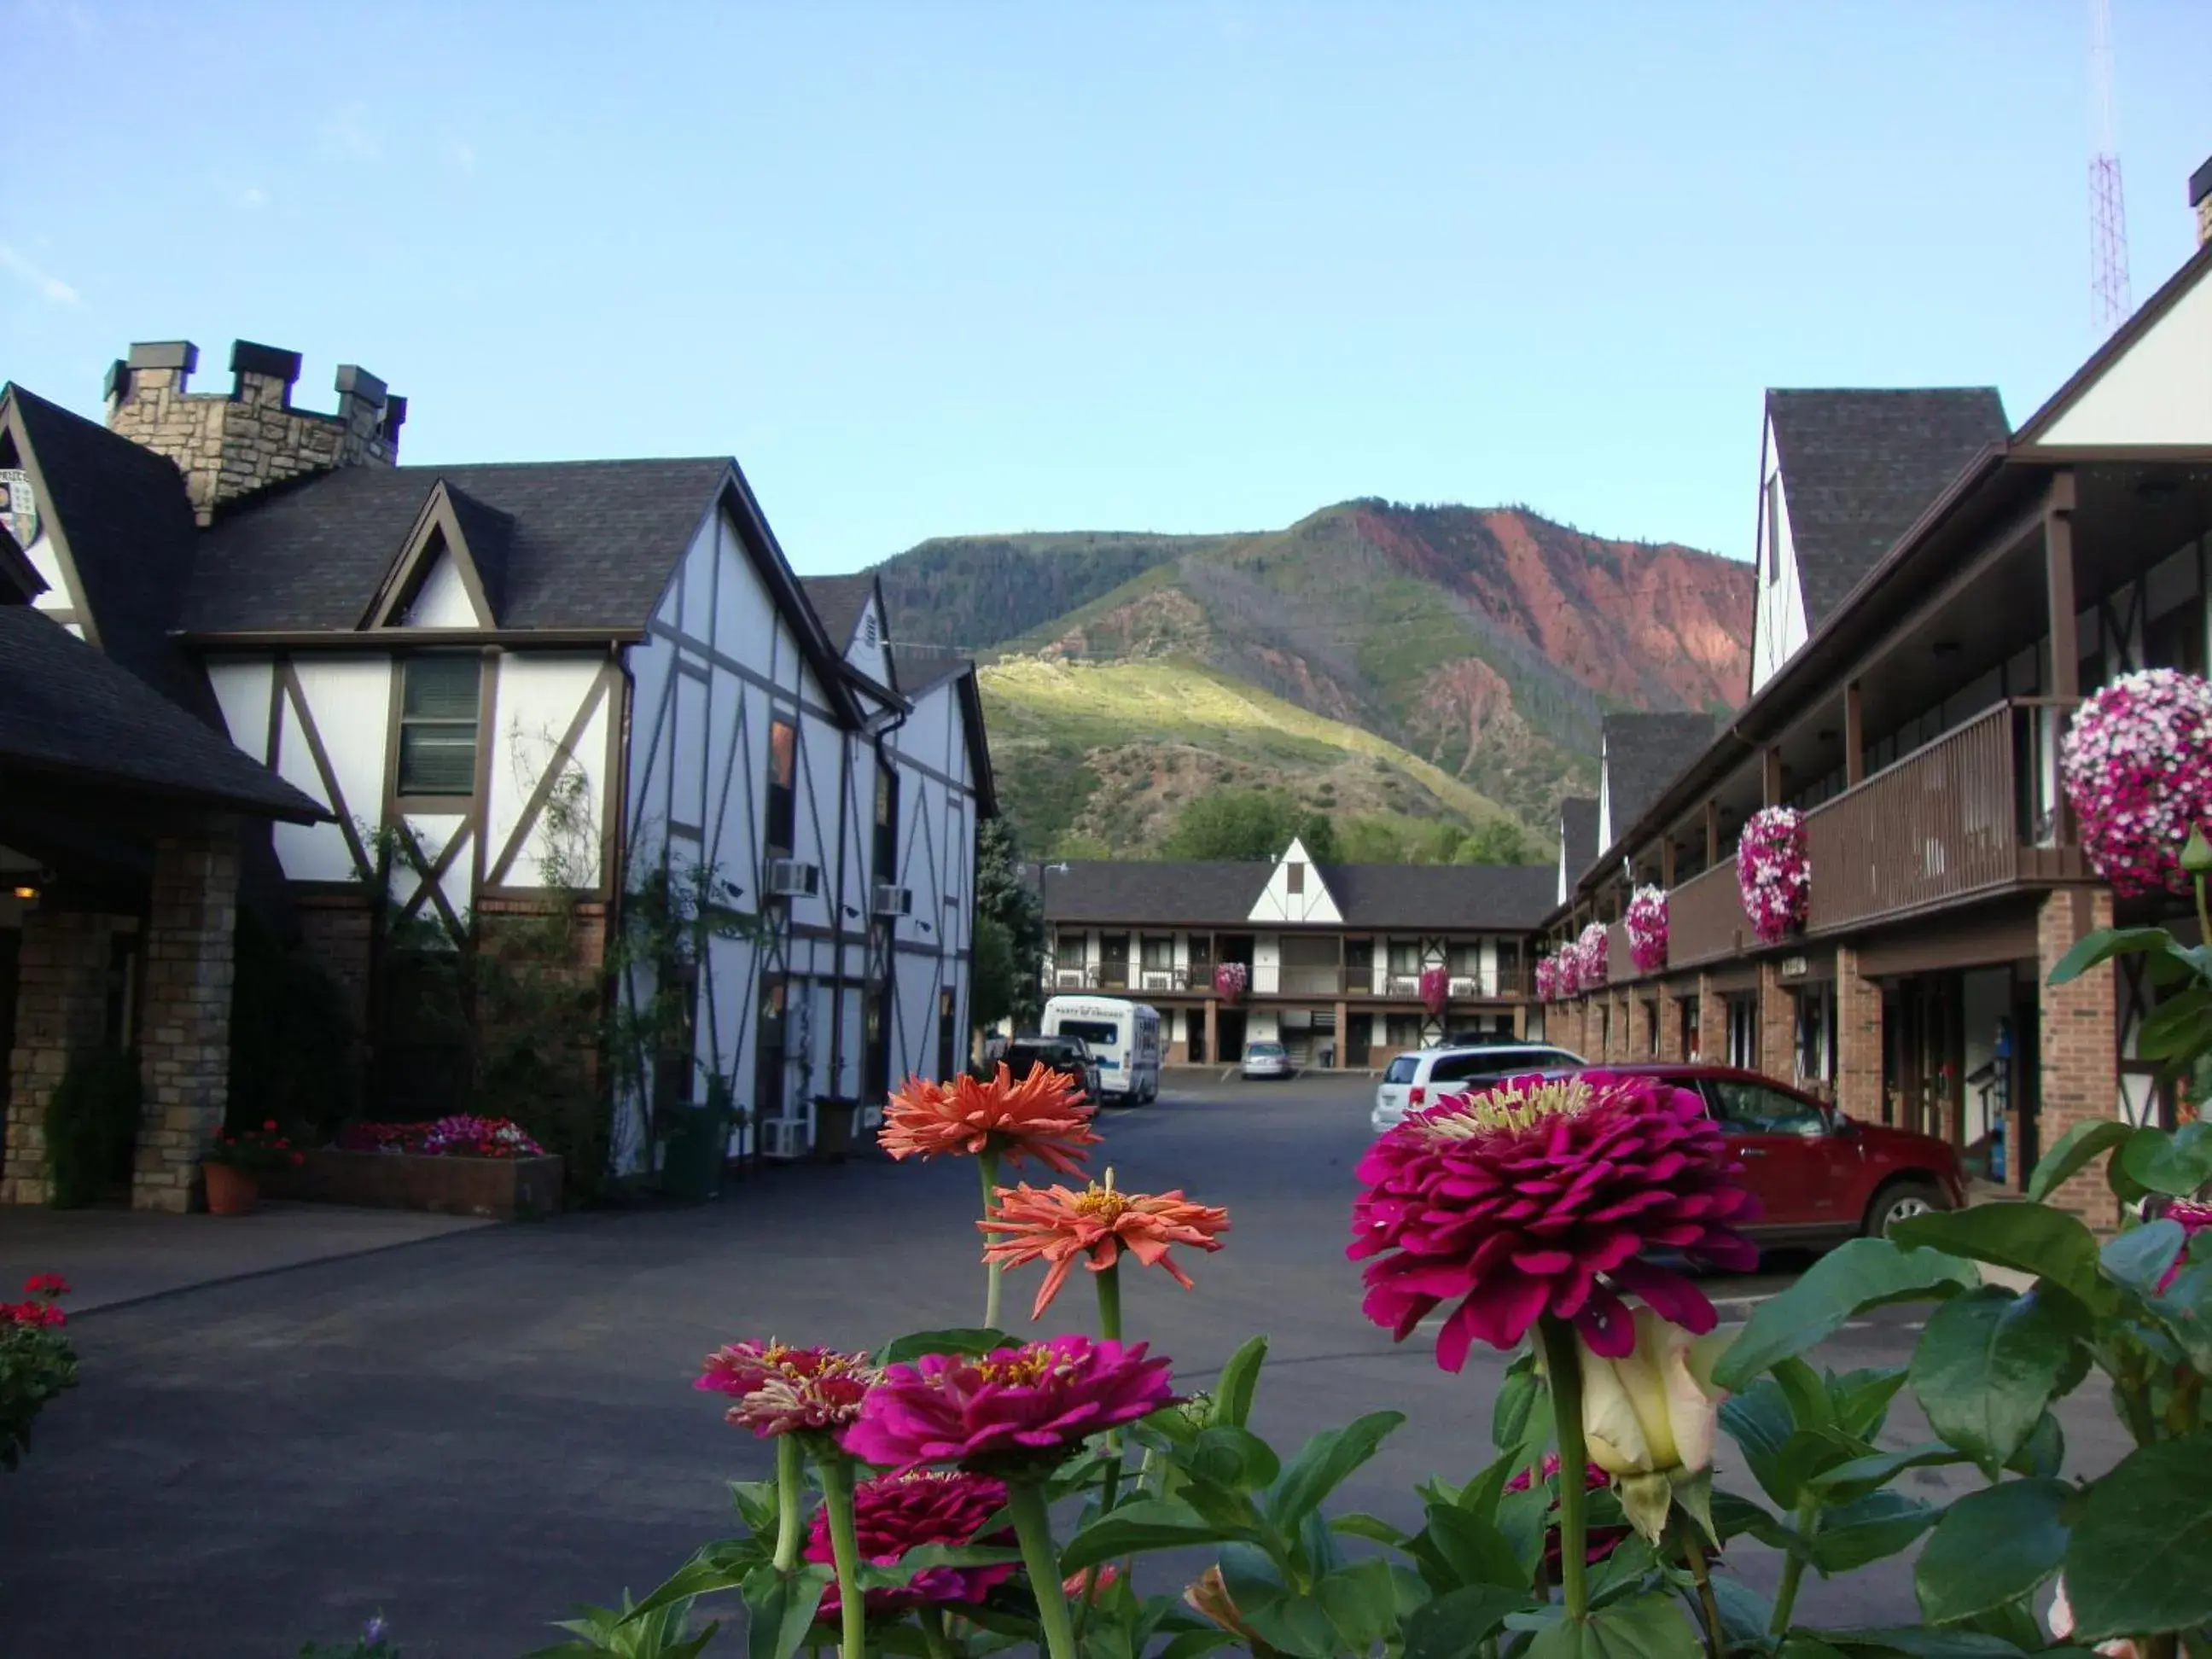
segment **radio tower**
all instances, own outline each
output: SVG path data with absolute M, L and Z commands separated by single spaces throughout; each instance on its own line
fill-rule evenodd
M 2115 133 L 2112 103 L 2112 56 L 2109 0 L 2091 0 L 2091 90 L 2094 148 L 2089 167 L 2093 253 L 2092 288 L 2100 337 L 2109 336 L 2131 313 L 2123 185 Z

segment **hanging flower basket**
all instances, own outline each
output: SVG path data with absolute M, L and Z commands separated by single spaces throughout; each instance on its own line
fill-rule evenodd
M 1446 968 L 1432 964 L 1421 971 L 1419 981 L 1419 995 L 1425 1009 L 1432 1015 L 1440 1015 L 1444 1012 L 1449 998 L 1449 978 Z
M 1562 945 L 1553 959 L 1557 994 L 1564 1000 L 1574 999 L 1582 989 L 1580 957 L 1577 942 L 1571 940 Z
M 1737 851 L 1737 872 L 1743 907 L 1759 941 L 1776 945 L 1805 923 L 1810 877 L 1803 815 L 1791 808 L 1777 806 L 1761 809 L 1747 821 Z
M 1667 892 L 1654 885 L 1639 886 L 1632 897 L 1625 916 L 1632 960 L 1639 973 L 1652 974 L 1664 968 L 1668 958 L 1668 901 Z
M 1216 994 L 1224 1003 L 1234 1005 L 1242 1000 L 1249 987 L 1249 978 L 1248 968 L 1243 963 L 1222 963 L 1214 969 L 1213 983 Z
M 1559 968 L 1556 958 L 1546 957 L 1536 962 L 1534 970 L 1534 988 L 1537 1000 L 1547 1003 L 1559 1000 Z
M 1593 990 L 1607 984 L 1609 975 L 1608 930 L 1603 922 L 1593 921 L 1586 926 L 1576 943 L 1579 982 L 1583 989 Z
M 2212 682 L 2166 668 L 2123 675 L 2081 703 L 2062 744 L 2062 781 L 2080 824 L 2081 843 L 2092 866 L 2122 896 L 2188 889 L 2178 860 L 2192 827 L 2212 826 Z

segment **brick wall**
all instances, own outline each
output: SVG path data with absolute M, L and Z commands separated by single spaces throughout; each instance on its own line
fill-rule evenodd
M 1860 975 L 1858 951 L 1842 945 L 1837 950 L 1835 993 L 1837 1103 L 1846 1116 L 1875 1124 L 1882 1121 L 1883 1048 L 1882 1000 L 1879 985 Z
M 202 1152 L 222 1129 L 227 1106 L 239 856 L 236 825 L 215 817 L 196 832 L 156 840 L 145 950 L 144 1006 L 139 1023 L 140 1061 L 145 1094 L 144 1118 L 134 1160 L 133 1207 L 181 1212 L 191 1207 Z
M 1684 1000 L 1678 986 L 1663 982 L 1658 988 L 1659 1057 L 1662 1061 L 1678 1062 L 1684 1061 L 1681 1009 Z
M 49 1195 L 44 1124 L 46 1109 L 74 1051 L 97 1047 L 104 1039 L 112 938 L 116 932 L 136 927 L 136 918 L 34 908 L 24 915 L 19 949 L 19 984 L 13 1049 L 9 1054 L 10 1092 L 6 1118 L 4 1164 L 0 1165 L 0 1204 L 43 1204 Z
M 1766 1075 L 1785 1083 L 1795 1079 L 1795 1000 L 1781 980 L 1778 963 L 1771 960 L 1760 963 L 1759 975 L 1759 1069 Z
M 331 973 L 345 994 L 348 1012 L 356 1032 L 368 1031 L 374 957 L 374 914 L 368 896 L 304 894 L 295 896 L 294 905 L 304 949 Z
M 2048 983 L 2050 971 L 2084 934 L 2112 923 L 2110 891 L 2081 888 L 2053 891 L 2044 899 L 2038 916 L 2040 1081 L 2038 1140 L 2047 1151 L 2075 1124 L 2112 1120 L 2118 1111 L 2115 969 L 2107 963 L 2060 987 Z M 2101 1158 L 2058 1188 L 2050 1200 L 2101 1231 L 2114 1230 L 2120 1220 L 2118 1204 L 2105 1182 Z
M 1702 1064 L 1725 1065 L 1728 1058 L 1728 1009 L 1726 1000 L 1711 975 L 1700 975 L 1698 981 L 1698 1059 Z

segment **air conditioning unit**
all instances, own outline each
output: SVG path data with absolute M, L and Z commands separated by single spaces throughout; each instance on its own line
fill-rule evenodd
M 1081 989 L 1086 986 L 1089 977 L 1087 971 L 1081 969 L 1060 969 L 1055 972 L 1055 986 L 1059 988 Z
M 781 897 L 817 896 L 820 887 L 820 869 L 815 865 L 792 859 L 772 859 L 768 863 L 765 884 L 769 896 Z
M 1477 996 L 1480 993 L 1479 980 L 1474 976 L 1454 976 L 1449 979 L 1448 989 L 1449 996 L 1470 998 Z
M 876 884 L 873 889 L 872 900 L 872 913 L 878 916 L 903 917 L 912 915 L 912 890 L 884 884 Z
M 1175 975 L 1170 971 L 1146 971 L 1142 975 L 1142 988 L 1148 990 L 1165 991 L 1173 989 Z
M 811 1150 L 808 1123 L 804 1119 L 769 1119 L 760 1122 L 761 1156 L 779 1160 L 805 1158 Z

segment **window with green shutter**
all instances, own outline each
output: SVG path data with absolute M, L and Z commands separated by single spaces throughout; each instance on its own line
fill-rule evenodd
M 475 656 L 437 655 L 409 658 L 404 661 L 397 788 L 401 796 L 469 796 L 474 794 L 479 708 L 480 660 Z

